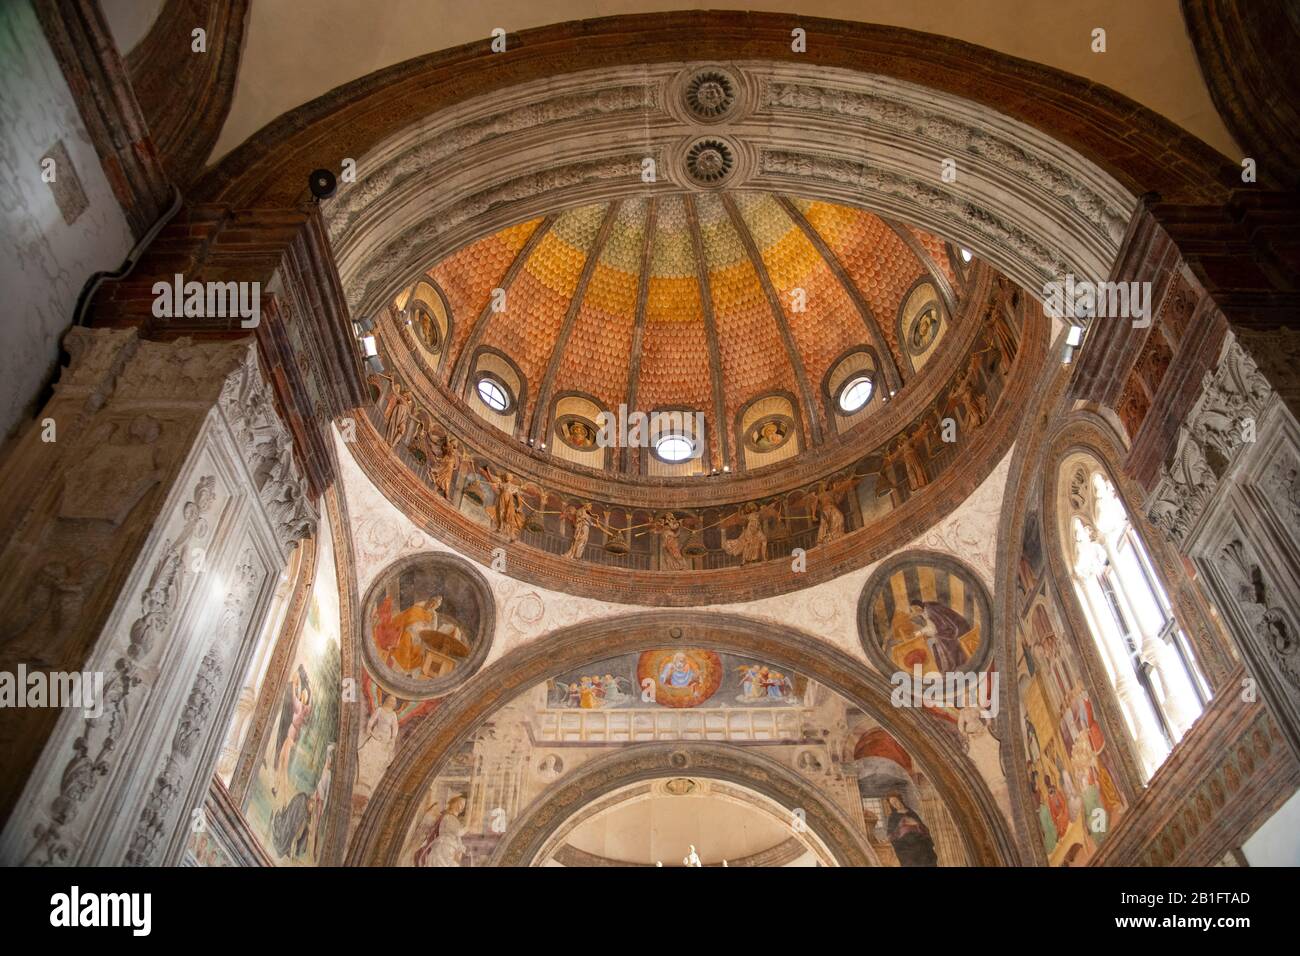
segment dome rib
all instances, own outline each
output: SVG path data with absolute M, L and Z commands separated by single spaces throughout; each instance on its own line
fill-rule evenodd
M 463 394 L 473 361 L 472 357 L 482 344 L 494 312 L 493 296 L 489 292 L 484 305 L 475 320 L 471 332 L 455 357 L 455 363 L 449 378 L 453 392 L 457 394 Z M 558 214 L 548 214 L 533 231 L 515 255 L 499 286 L 508 296 L 511 286 L 543 238 L 547 235 L 558 218 Z
M 783 343 L 792 373 L 799 389 L 802 406 L 800 411 L 808 429 L 807 433 L 815 444 L 822 441 L 825 425 L 820 404 L 810 386 L 804 364 L 800 358 L 785 314 L 764 262 L 748 226 L 731 196 L 723 194 L 720 198 L 741 241 L 744 245 L 768 302 L 779 335 Z
M 861 317 L 870 339 L 878 354 L 891 389 L 896 390 L 901 387 L 901 376 L 894 360 L 892 351 L 875 314 L 857 286 L 848 275 L 841 261 L 818 231 L 812 225 L 789 197 L 777 194 L 775 198 L 796 225 L 800 228 L 834 275 Z
M 715 446 L 718 459 L 725 463 L 731 461 L 729 433 L 726 423 L 726 408 L 723 384 L 721 350 L 717 330 L 717 323 L 708 265 L 705 255 L 702 235 L 700 230 L 698 213 L 693 196 L 689 194 L 684 197 L 700 292 L 700 303 L 704 318 L 708 348 L 713 400 L 713 439 L 711 443 Z
M 608 203 L 598 233 L 589 248 L 576 286 L 571 296 L 567 311 L 553 346 L 544 375 L 536 394 L 529 437 L 545 443 L 550 408 L 558 368 L 571 336 L 593 275 L 622 204 L 621 199 Z
M 637 409 L 642 353 L 646 322 L 647 303 L 649 295 L 651 261 L 654 245 L 658 211 L 658 198 L 652 197 L 647 201 L 638 279 L 638 288 L 632 338 L 629 354 L 629 371 L 626 393 L 626 407 L 630 410 Z M 631 452 L 627 445 L 619 449 L 620 470 L 627 471 L 631 464 L 630 458 Z

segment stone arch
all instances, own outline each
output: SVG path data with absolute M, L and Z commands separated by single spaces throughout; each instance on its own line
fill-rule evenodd
M 1020 712 L 1019 688 L 1014 678 L 1019 616 L 1016 581 L 1021 544 L 1028 515 L 1035 512 L 1042 528 L 1043 569 L 1061 613 L 1065 634 L 1077 655 L 1107 738 L 1117 741 L 1122 773 L 1118 784 L 1132 807 L 1143 786 L 1132 742 L 1069 577 L 1055 513 L 1060 465 L 1071 453 L 1086 452 L 1105 467 L 1142 534 L 1143 541 L 1169 589 L 1175 612 L 1192 640 L 1209 683 L 1217 690 L 1234 669 L 1222 633 L 1212 620 L 1206 598 L 1188 581 L 1179 559 L 1134 503 L 1141 501 L 1141 493 L 1120 465 L 1126 453 L 1124 438 L 1109 416 L 1087 407 L 1054 418 L 1052 410 L 1064 407 L 1072 368 L 1065 365 L 1058 374 L 1041 379 L 1032 406 L 1039 409 L 1030 433 L 1016 447 L 1009 472 L 998 535 L 998 569 L 994 601 L 999 621 L 994 652 L 1000 670 L 1013 676 L 1002 682 L 1002 713 L 1016 715 Z M 1018 836 L 1028 857 L 1043 865 L 1047 859 L 1033 829 L 1027 785 L 1019 768 L 1025 767 L 1026 755 L 1021 733 L 1005 733 L 1001 742 L 1003 765 L 1009 770 L 1009 795 Z
M 633 744 L 591 761 L 534 800 L 507 831 L 490 860 L 490 866 L 532 866 L 552 835 L 584 806 L 628 784 L 670 775 L 685 775 L 729 782 L 756 791 L 792 811 L 797 806 L 805 811 L 808 828 L 819 838 L 841 866 L 879 866 L 879 861 L 869 844 L 852 826 L 845 811 L 808 784 L 807 780 L 772 758 L 729 744 L 670 741 Z
M 730 613 L 677 611 L 645 611 L 591 621 L 559 630 L 506 654 L 448 697 L 407 742 L 376 789 L 353 838 L 347 862 L 354 865 L 394 865 L 424 791 L 462 740 L 517 694 L 554 675 L 596 659 L 678 641 L 710 649 L 763 656 L 774 664 L 801 672 L 850 700 L 909 746 L 945 802 L 963 838 L 971 865 L 1008 865 L 1020 860 L 1000 809 L 954 735 L 922 711 L 891 706 L 888 679 L 859 660 L 794 628 Z

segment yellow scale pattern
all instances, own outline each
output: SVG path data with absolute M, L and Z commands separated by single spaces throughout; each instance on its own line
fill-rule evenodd
M 823 378 L 834 361 L 844 353 L 866 341 L 866 328 L 856 307 L 835 275 L 808 238 L 770 194 L 741 193 L 736 196 L 736 203 L 752 234 L 772 240 L 757 243 L 771 282 L 776 291 L 811 387 L 818 394 Z M 796 311 L 796 290 L 803 290 L 802 311 Z
M 899 236 L 882 220 L 868 212 L 822 202 L 813 202 L 805 213 L 809 221 L 836 255 L 876 317 L 901 373 L 905 375 L 909 367 L 899 348 L 897 331 L 898 313 L 904 292 L 927 271 Z
M 534 398 L 546 371 L 552 351 L 587 258 L 607 208 L 606 204 L 593 204 L 565 211 L 558 216 L 551 229 L 536 245 L 508 292 L 506 310 L 492 318 L 484 343 L 503 352 L 516 363 L 528 384 L 529 401 Z
M 727 420 L 729 428 L 742 404 L 757 395 L 778 390 L 798 394 L 788 355 L 757 271 L 721 200 L 706 194 L 698 202 L 700 227 L 709 268 L 721 358 Z M 770 226 L 766 235 L 754 234 L 755 244 L 761 248 L 764 239 L 770 240 Z
M 589 283 L 571 335 L 557 372 L 555 394 L 571 391 L 592 395 L 611 410 L 626 399 L 631 347 L 648 202 L 644 200 L 624 201 L 616 216 Z

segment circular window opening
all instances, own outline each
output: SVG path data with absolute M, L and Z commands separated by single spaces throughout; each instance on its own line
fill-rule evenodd
M 485 375 L 478 379 L 476 388 L 480 399 L 491 409 L 499 413 L 505 413 L 511 406 L 512 400 L 508 390 L 504 384 L 493 377 Z
M 658 457 L 667 462 L 681 462 L 692 457 L 694 450 L 693 442 L 685 436 L 673 434 L 664 436 L 658 439 L 655 444 L 655 451 Z
M 868 376 L 860 375 L 851 378 L 840 391 L 838 402 L 839 407 L 842 412 L 850 414 L 859 410 L 869 401 L 874 387 L 872 379 Z

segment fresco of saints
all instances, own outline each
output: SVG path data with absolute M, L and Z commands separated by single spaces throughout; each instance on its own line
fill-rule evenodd
M 301 663 L 292 676 L 283 698 L 277 737 L 277 746 L 274 767 L 276 782 L 271 791 L 273 796 L 282 795 L 282 799 L 287 800 L 289 787 L 289 768 L 304 725 L 312 710 L 312 688 L 305 668 Z
M 414 854 L 415 865 L 419 867 L 455 867 L 460 865 L 465 849 L 462 837 L 466 829 L 462 817 L 467 804 L 465 796 L 457 794 L 448 799 L 446 808 L 438 814 L 425 839 Z
M 757 664 L 750 664 L 741 668 L 741 694 L 738 699 L 744 701 L 748 701 L 758 699 L 764 696 L 765 692 L 761 684 L 760 673 L 761 667 Z
M 1049 774 L 1045 778 L 1047 789 L 1047 808 L 1056 832 L 1058 839 L 1063 835 L 1070 825 L 1070 815 L 1066 799 L 1057 789 Z
M 663 666 L 660 671 L 659 680 L 664 686 L 680 689 L 684 689 L 701 683 L 701 677 L 698 665 L 681 652 L 677 652 Z
M 356 790 L 359 795 L 368 796 L 380 780 L 390 764 L 397 747 L 399 732 L 396 696 L 384 693 L 380 706 L 371 714 L 363 731 L 361 743 L 358 748 L 358 777 Z
M 439 627 L 438 609 L 442 602 L 441 596 L 435 595 L 415 604 L 396 615 L 392 614 L 392 598 L 387 594 L 375 612 L 377 620 L 374 629 L 374 638 L 388 666 L 402 673 L 418 672 L 425 677 L 439 676 L 431 672 L 438 658 L 425 640 L 425 632 L 437 632 Z
M 329 797 L 332 781 L 333 763 L 336 745 L 332 741 L 327 747 L 324 765 L 316 787 L 309 801 L 309 826 L 312 853 L 318 860 L 320 853 L 320 838 L 329 805 Z
M 912 622 L 916 628 L 917 634 L 925 639 L 938 670 L 945 673 L 959 670 L 968 661 L 968 654 L 959 639 L 971 629 L 971 625 L 962 615 L 943 604 L 935 602 L 912 601 L 910 605 Z
M 886 835 L 899 861 L 901 867 L 928 867 L 937 866 L 937 855 L 928 829 L 917 814 L 908 806 L 899 793 L 892 793 L 886 798 L 887 816 L 885 822 Z

